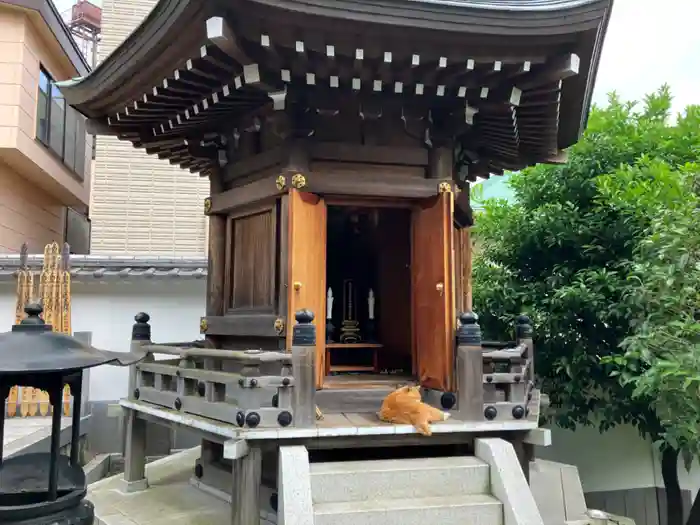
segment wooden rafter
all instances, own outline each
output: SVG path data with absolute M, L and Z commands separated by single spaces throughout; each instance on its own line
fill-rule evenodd
M 479 163 L 479 169 L 497 170 L 521 164 L 524 158 L 559 158 L 558 131 L 562 81 L 578 72 L 580 61 L 577 55 L 569 54 L 548 59 L 531 53 L 520 57 L 476 56 L 458 61 L 448 55 L 424 54 L 399 50 L 388 41 L 349 48 L 326 39 L 306 37 L 276 41 L 271 34 L 260 32 L 255 40 L 239 39 L 223 17 L 211 17 L 206 22 L 206 41 L 199 49 L 198 56 L 189 58 L 156 86 L 107 119 L 107 125 L 116 130 L 121 138 L 182 168 L 200 172 L 212 169 L 219 161 L 218 149 L 190 139 L 215 130 L 223 123 L 244 133 L 260 129 L 276 111 L 284 111 L 299 101 L 288 98 L 288 91 L 305 92 L 305 98 L 316 118 L 331 118 L 354 109 L 362 121 L 400 117 L 409 134 L 424 138 L 429 147 L 436 139 L 449 140 L 465 133 L 491 160 Z

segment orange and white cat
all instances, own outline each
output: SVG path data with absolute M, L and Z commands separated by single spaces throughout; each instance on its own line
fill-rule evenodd
M 378 414 L 379 417 L 382 421 L 399 424 L 410 424 L 414 426 L 419 433 L 428 436 L 432 434 L 429 423 L 447 420 L 451 415 L 422 402 L 419 387 L 415 386 L 404 386 L 391 393 L 386 397 Z

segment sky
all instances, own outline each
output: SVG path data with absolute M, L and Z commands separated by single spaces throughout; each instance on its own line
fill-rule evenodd
M 614 6 L 603 50 L 594 93 L 594 102 L 605 102 L 607 92 L 614 90 L 626 100 L 640 100 L 645 94 L 655 90 L 664 83 L 668 83 L 674 96 L 673 110 L 680 111 L 690 104 L 700 104 L 700 25 L 700 4 L 694 0 L 614 0 Z
M 700 104 L 700 25 L 700 3 L 695 0 L 614 0 L 614 8 L 604 46 L 594 94 L 594 102 L 605 103 L 607 93 L 614 89 L 624 99 L 639 100 L 646 94 L 666 83 L 670 84 L 674 100 L 673 111 L 681 111 L 687 104 Z M 61 12 L 70 8 L 74 0 L 53 0 Z M 102 0 L 92 0 L 96 5 L 101 5 Z

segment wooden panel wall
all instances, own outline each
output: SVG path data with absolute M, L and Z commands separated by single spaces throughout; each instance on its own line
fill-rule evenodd
M 227 245 L 229 249 L 227 256 L 226 275 L 226 298 L 227 309 L 230 313 L 241 312 L 275 312 L 277 303 L 276 296 L 278 240 L 277 223 L 277 201 L 243 215 L 233 215 L 229 217 L 227 228 Z
M 364 120 L 359 116 L 360 110 L 359 103 L 348 98 L 341 115 L 331 116 L 317 115 L 315 122 L 315 137 L 320 137 L 322 141 L 335 142 L 342 142 L 367 145 L 398 146 L 412 146 L 423 147 L 424 123 L 419 119 L 408 118 L 405 123 L 401 118 L 401 108 L 400 104 L 391 109 L 384 107 L 383 118 L 376 119 L 368 118 Z M 389 112 L 395 115 L 390 117 Z M 410 133 L 406 133 L 408 127 Z

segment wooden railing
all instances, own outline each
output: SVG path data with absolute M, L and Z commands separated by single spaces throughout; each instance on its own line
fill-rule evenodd
M 304 310 L 296 313 L 297 323 L 294 327 L 292 351 L 290 353 L 256 350 L 228 350 L 182 346 L 178 344 L 158 345 L 150 341 L 149 315 L 137 314 L 132 336 L 133 350 L 146 351 L 149 355 L 145 360 L 133 367 L 130 377 L 130 399 L 152 404 L 183 413 L 207 418 L 248 428 L 275 428 L 291 426 L 312 426 L 315 422 L 315 388 L 314 369 L 316 335 L 312 312 Z M 165 354 L 173 358 L 155 361 L 153 354 Z M 276 390 L 275 394 L 267 399 L 271 390 Z
M 534 388 L 534 351 L 530 319 L 523 314 L 516 319 L 516 341 L 504 343 L 490 341 L 482 342 L 478 316 L 471 312 L 460 314 L 460 325 L 457 331 L 457 419 L 474 421 L 485 420 L 491 421 L 526 420 L 538 421 L 540 408 L 539 391 Z M 443 406 L 447 403 L 443 395 Z
M 151 342 L 147 314 L 138 314 L 131 343 L 150 356 L 133 367 L 130 377 L 130 399 L 151 404 L 182 413 L 202 417 L 251 429 L 256 428 L 307 427 L 316 425 L 315 355 L 316 333 L 311 311 L 297 311 L 291 352 L 252 350 L 226 350 L 176 344 L 160 345 Z M 475 313 L 465 313 L 460 316 L 460 325 L 457 331 L 456 374 L 456 393 L 444 392 L 441 401 L 444 409 L 456 408 L 454 419 L 465 421 L 538 421 L 540 408 L 540 393 L 534 386 L 534 358 L 531 326 L 528 316 L 520 316 L 516 323 L 516 341 L 507 343 L 482 343 L 478 317 Z M 170 357 L 156 362 L 153 354 L 164 354 Z

